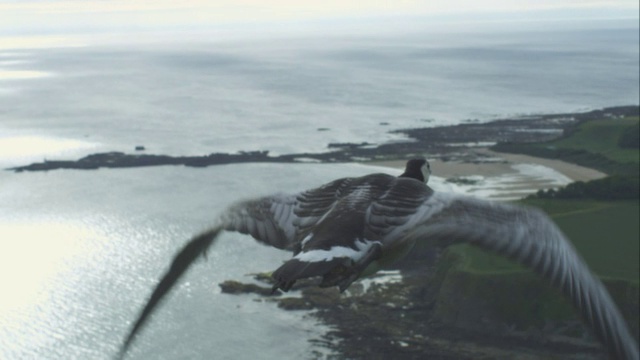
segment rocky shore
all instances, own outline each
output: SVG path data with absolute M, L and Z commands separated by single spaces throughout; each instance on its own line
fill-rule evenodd
M 548 322 L 541 326 L 524 326 L 516 322 L 506 322 L 502 317 L 489 313 L 483 313 L 482 305 L 476 306 L 467 299 L 466 305 L 456 300 L 460 319 L 472 313 L 466 320 L 452 321 L 441 298 L 437 296 L 449 268 L 448 263 L 456 260 L 447 253 L 438 265 L 415 256 L 402 262 L 402 266 L 371 279 L 354 283 L 345 293 L 341 294 L 334 288 L 323 289 L 314 286 L 312 281 L 303 282 L 292 289 L 293 294 L 271 294 L 270 279 L 267 274 L 255 276 L 258 283 L 246 284 L 234 281 L 227 281 L 219 285 L 225 294 L 258 294 L 258 301 L 276 302 L 280 308 L 291 311 L 312 310 L 311 316 L 332 327 L 332 330 L 314 342 L 317 347 L 325 348 L 336 354 L 334 359 L 449 359 L 605 359 L 606 355 L 577 318 L 556 322 Z M 533 290 L 541 288 L 533 283 Z M 437 255 L 432 254 L 431 260 L 435 260 Z
M 267 151 L 246 151 L 233 154 L 221 153 L 214 153 L 202 156 L 174 156 L 134 153 L 110 152 L 93 154 L 76 160 L 51 160 L 8 169 L 16 172 L 29 171 L 46 171 L 60 169 L 76 169 L 91 170 L 101 168 L 123 168 L 168 165 L 180 165 L 192 167 L 202 167 L 225 164 L 251 162 L 284 162 L 288 163 L 309 161 L 328 162 L 345 162 L 396 159 L 405 159 L 413 155 L 428 153 L 433 158 L 445 161 L 452 159 L 461 159 L 467 161 L 481 161 L 482 154 L 467 151 L 470 147 L 489 146 L 500 143 L 540 142 L 556 138 L 576 124 L 586 120 L 608 117 L 638 116 L 639 106 L 622 106 L 580 113 L 542 115 L 500 120 L 484 123 L 472 121 L 457 125 L 425 128 L 398 130 L 393 132 L 407 135 L 408 141 L 380 144 L 358 143 L 333 143 L 327 145 L 329 151 L 321 153 L 305 153 L 270 156 Z

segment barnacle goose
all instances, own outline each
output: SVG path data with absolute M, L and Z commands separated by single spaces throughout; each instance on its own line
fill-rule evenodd
M 563 293 L 580 313 L 614 359 L 638 359 L 638 348 L 616 306 L 602 283 L 592 273 L 571 244 L 552 221 L 539 210 L 510 204 L 492 202 L 464 196 L 434 191 L 426 184 L 431 173 L 429 163 L 423 158 L 408 160 L 404 173 L 398 177 L 379 173 L 358 177 L 338 179 L 316 188 L 294 194 L 277 194 L 237 203 L 222 214 L 215 226 L 190 240 L 175 257 L 169 269 L 156 287 L 122 345 L 120 356 L 124 355 L 134 338 L 158 304 L 192 263 L 209 249 L 221 231 L 236 231 L 250 235 L 262 243 L 293 252 L 293 257 L 273 272 L 274 290 L 288 291 L 299 278 L 321 277 L 320 287 L 337 286 L 343 292 L 358 278 L 370 274 L 407 253 L 417 241 L 440 248 L 459 243 L 469 243 L 512 259 L 530 268 Z

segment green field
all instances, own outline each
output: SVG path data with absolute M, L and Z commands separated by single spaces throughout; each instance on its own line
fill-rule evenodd
M 445 323 L 470 328 L 484 321 L 494 324 L 509 324 L 520 330 L 535 328 L 544 329 L 550 322 L 556 325 L 580 319 L 568 301 L 532 271 L 504 258 L 486 252 L 470 245 L 452 246 L 437 267 L 441 280 L 435 310 L 435 318 Z M 526 200 L 527 205 L 539 206 L 547 212 L 572 242 L 592 270 L 602 279 L 629 325 L 633 336 L 638 337 L 640 283 L 639 285 L 639 230 L 640 202 L 634 201 L 602 202 L 587 200 L 535 200 Z M 580 337 L 582 333 L 569 331 L 563 335 Z M 482 318 L 476 318 L 473 314 L 482 314 Z
M 631 117 L 620 119 L 607 119 L 591 121 L 581 124 L 571 136 L 559 139 L 555 141 L 547 143 L 537 144 L 537 146 L 584 150 L 593 153 L 598 153 L 614 161 L 622 163 L 633 162 L 638 163 L 638 149 L 623 149 L 618 146 L 618 141 L 626 128 L 633 126 L 639 122 L 639 117 Z
M 568 237 L 593 271 L 602 277 L 630 280 L 637 285 L 639 281 L 640 221 L 640 203 L 636 201 L 603 202 L 586 200 L 545 200 L 533 199 L 526 200 L 526 204 L 539 207 L 546 211 Z M 484 252 L 471 246 L 459 246 L 455 251 L 463 256 L 465 269 L 469 271 L 486 273 L 522 271 L 522 267 L 510 261 L 498 256 Z
M 518 153 L 547 158 L 557 159 L 596 169 L 611 175 L 617 174 L 631 176 L 637 176 L 639 171 L 640 156 L 637 148 L 625 148 L 618 146 L 623 134 L 637 133 L 640 119 L 636 117 L 629 117 L 625 118 L 610 118 L 583 122 L 574 128 L 566 130 L 564 136 L 552 141 L 537 143 L 499 143 L 492 148 L 499 152 Z

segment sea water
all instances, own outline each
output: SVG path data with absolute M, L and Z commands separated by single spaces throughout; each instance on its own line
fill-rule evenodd
M 598 30 L 473 33 L 414 33 L 400 37 L 382 37 L 281 39 L 272 43 L 232 42 L 167 43 L 141 46 L 106 44 L 38 49 L 0 49 L 0 166 L 4 168 L 45 159 L 73 158 L 99 151 L 133 151 L 134 146 L 144 145 L 149 153 L 178 155 L 265 149 L 275 153 L 326 151 L 328 142 L 380 142 L 402 140 L 388 130 L 456 123 L 469 119 L 488 120 L 511 115 L 584 110 L 614 105 L 638 104 L 638 29 L 612 27 Z M 282 191 L 298 191 L 336 178 L 382 171 L 397 175 L 397 171 L 354 164 L 237 164 L 205 168 L 163 167 L 84 171 L 66 170 L 32 173 L 0 173 L 0 359 L 110 359 L 173 254 L 191 236 L 206 227 L 224 207 L 240 199 Z M 225 233 L 205 260 L 193 267 L 142 332 L 130 352 L 133 359 L 197 359 L 312 358 L 316 348 L 307 341 L 328 330 L 302 312 L 285 312 L 253 295 L 221 295 L 217 284 L 228 279 L 251 281 L 250 273 L 273 270 L 290 255 L 258 244 L 247 236 Z M 477 187 L 452 185 L 435 176 L 432 182 L 437 189 L 491 197 L 513 181 L 513 174 L 497 184 L 491 181 Z M 569 181 L 555 172 L 526 166 L 516 169 L 523 174 L 533 172 L 559 185 Z
M 2 177 L 0 235 L 0 281 L 3 285 L 3 294 L 0 300 L 0 359 L 44 358 L 57 359 L 77 358 L 90 359 L 108 358 L 117 352 L 117 346 L 175 252 L 190 237 L 207 226 L 224 208 L 238 199 L 271 193 L 284 189 L 295 191 L 343 176 L 361 175 L 370 171 L 369 167 L 354 165 L 318 165 L 240 164 L 197 169 L 166 167 L 118 170 L 78 171 L 59 171 Z M 325 328 L 303 318 L 304 313 L 279 311 L 274 304 L 257 301 L 255 296 L 222 295 L 217 284 L 228 279 L 252 281 L 248 274 L 274 270 L 289 254 L 258 244 L 249 237 L 226 233 L 209 253 L 206 260 L 194 267 L 168 299 L 132 348 L 131 358 L 173 359 L 179 358 L 253 358 L 258 354 L 265 358 L 303 358 L 310 353 L 309 337 L 318 337 Z
M 54 157 L 74 149 L 83 154 L 99 151 L 131 151 L 140 144 L 153 154 L 200 155 L 216 152 L 267 150 L 274 154 L 328 151 L 328 143 L 379 143 L 405 139 L 390 130 L 460 123 L 467 120 L 483 121 L 507 116 L 579 111 L 616 105 L 638 104 L 639 95 L 638 23 L 631 27 L 619 27 L 626 22 L 612 22 L 600 29 L 516 31 L 509 28 L 491 32 L 416 32 L 403 35 L 290 38 L 259 42 L 206 40 L 145 44 L 112 43 L 38 49 L 0 49 L 0 96 L 0 161 L 15 163 Z

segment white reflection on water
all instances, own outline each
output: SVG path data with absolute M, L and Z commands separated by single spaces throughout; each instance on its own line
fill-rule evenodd
M 0 164 L 5 163 L 11 165 L 25 164 L 31 161 L 41 161 L 49 157 L 61 156 L 74 154 L 80 151 L 86 151 L 97 148 L 98 144 L 80 140 L 72 139 L 32 135 L 24 136 L 25 135 L 9 136 L 0 137 Z
M 45 35 L 41 36 L 33 35 L 35 36 L 0 36 L 0 50 L 8 50 L 13 51 L 25 49 L 33 50 L 34 49 L 58 48 L 77 47 L 86 46 L 87 42 L 86 39 L 81 36 L 49 36 Z
M 1 352 L 8 358 L 37 357 L 39 352 L 32 350 L 45 347 L 60 335 L 57 329 L 62 303 L 72 304 L 69 300 L 58 299 L 58 294 L 68 293 L 70 287 L 58 288 L 71 273 L 76 262 L 86 251 L 86 243 L 81 241 L 90 235 L 90 230 L 84 227 L 62 222 L 36 220 L 31 222 L 1 223 L 0 228 L 1 249 L 0 256 L 0 283 L 4 290 L 0 302 L 0 336 L 15 344 L 24 344 L 24 338 L 29 339 L 28 345 L 23 348 L 6 348 Z
M 0 318 L 6 318 L 22 312 L 28 312 L 47 299 L 46 293 L 54 281 L 54 277 L 64 273 L 76 256 L 83 252 L 83 244 L 81 240 L 91 232 L 87 229 L 69 224 L 50 222 L 39 222 L 35 221 L 10 224 L 4 224 L 0 229 L 0 238 L 4 241 L 3 251 L 0 255 L 0 281 L 4 288 L 10 288 L 11 292 L 4 292 L 0 300 Z
M 65 139 L 35 136 L 18 136 L 20 137 L 0 138 L 0 158 L 5 158 L 24 157 L 44 154 L 48 154 L 82 148 L 92 147 L 94 144 L 74 139 Z
M 0 70 L 0 80 L 7 80 L 30 79 L 40 78 L 50 76 L 53 74 L 47 72 L 31 70 Z

